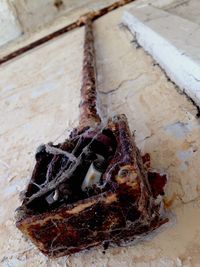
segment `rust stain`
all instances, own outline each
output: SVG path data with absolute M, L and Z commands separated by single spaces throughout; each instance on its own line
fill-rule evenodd
M 170 209 L 172 206 L 175 200 L 176 200 L 177 194 L 173 194 L 172 198 L 168 199 L 164 197 L 163 199 L 164 205 L 164 206 L 166 209 Z

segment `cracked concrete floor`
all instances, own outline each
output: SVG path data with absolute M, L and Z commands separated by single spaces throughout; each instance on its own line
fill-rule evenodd
M 61 258 L 54 261 L 48 259 L 44 256 L 28 241 L 24 239 L 14 224 L 14 210 L 20 203 L 18 197 L 19 193 L 28 182 L 34 162 L 34 156 L 35 148 L 43 142 L 63 140 L 69 129 L 78 124 L 78 113 L 79 93 L 81 82 L 82 48 L 83 42 L 83 28 L 71 32 L 44 46 L 5 65 L 0 67 L 0 109 L 1 113 L 0 122 L 0 143 L 1 147 L 0 160 L 0 184 L 1 190 L 0 199 L 1 203 L 0 210 L 1 214 L 0 221 L 0 266 L 93 266 L 97 267 L 108 266 L 122 267 L 133 266 L 200 266 L 200 179 L 199 174 L 200 142 L 199 138 L 200 126 L 199 121 L 196 117 L 197 110 L 185 95 L 181 95 L 176 88 L 167 78 L 163 72 L 141 48 L 136 48 L 131 34 L 120 24 L 124 7 L 108 14 L 95 22 L 95 35 L 97 55 L 98 81 L 98 87 L 103 105 L 103 110 L 105 114 L 125 113 L 128 117 L 131 129 L 136 134 L 136 141 L 143 153 L 147 152 L 151 154 L 153 168 L 161 170 L 168 174 L 169 178 L 166 190 L 166 199 L 173 214 L 172 223 L 155 236 L 144 242 L 137 245 L 120 248 L 108 249 L 104 255 L 100 249 Z

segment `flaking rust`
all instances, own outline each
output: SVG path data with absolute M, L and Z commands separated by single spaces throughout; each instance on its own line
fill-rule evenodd
M 36 153 L 36 164 L 31 179 L 23 197 L 22 204 L 16 211 L 17 219 L 16 226 L 46 255 L 50 257 L 57 257 L 74 253 L 101 245 L 106 247 L 126 244 L 152 231 L 169 220 L 164 215 L 162 197 L 164 193 L 163 189 L 166 182 L 166 177 L 150 171 L 150 159 L 148 155 L 142 158 L 131 134 L 125 114 L 117 115 L 109 119 L 103 124 L 96 108 L 96 81 L 94 44 L 91 18 L 87 18 L 85 29 L 83 72 L 83 79 L 81 91 L 80 114 L 79 126 L 72 130 L 70 137 L 65 142 L 55 145 L 51 143 L 39 147 Z

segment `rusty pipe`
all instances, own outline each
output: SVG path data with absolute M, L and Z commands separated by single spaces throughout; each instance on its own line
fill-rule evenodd
M 89 127 L 95 126 L 101 123 L 101 119 L 97 111 L 96 102 L 97 93 L 96 88 L 96 69 L 95 56 L 94 41 L 92 19 L 87 19 L 85 23 L 85 32 L 84 43 L 83 62 L 82 77 L 81 96 L 81 100 L 79 106 L 80 112 L 79 123 L 80 127 L 90 126 Z

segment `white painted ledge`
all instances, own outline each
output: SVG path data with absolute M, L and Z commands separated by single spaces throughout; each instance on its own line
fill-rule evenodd
M 0 0 L 0 46 L 1 46 L 14 39 L 18 37 L 22 34 L 22 31 L 19 23 L 17 18 L 14 13 L 12 9 L 12 7 L 7 0 Z
M 145 5 L 135 7 L 124 13 L 123 21 L 136 36 L 138 43 L 147 51 L 148 51 L 166 72 L 170 79 L 176 83 L 180 88 L 186 92 L 186 94 L 194 100 L 196 104 L 200 106 L 200 26 L 196 24 L 152 6 L 143 6 Z

